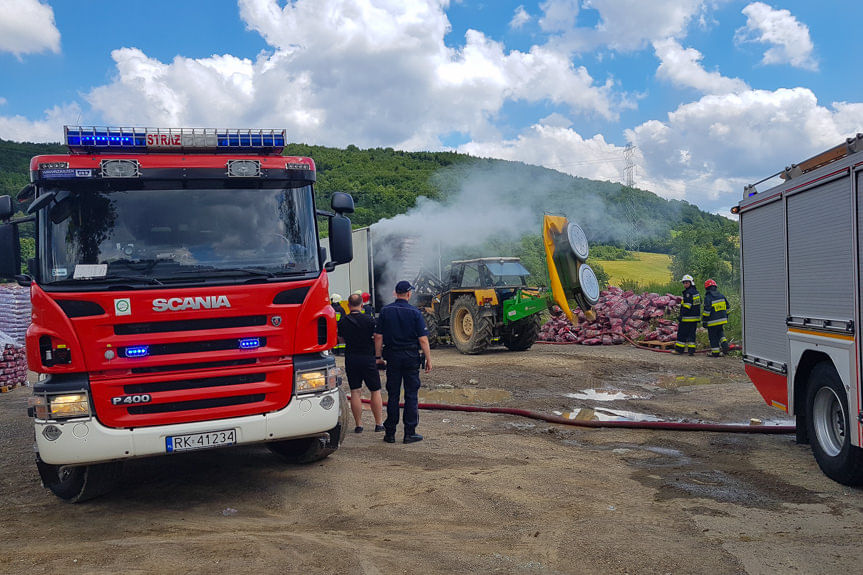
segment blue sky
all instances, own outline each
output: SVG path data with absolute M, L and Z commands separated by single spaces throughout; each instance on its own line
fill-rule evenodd
M 285 127 L 292 141 L 331 146 L 389 147 L 408 150 L 455 150 L 479 156 L 518 160 L 589 178 L 623 181 L 624 146 L 634 145 L 635 184 L 665 197 L 685 199 L 708 210 L 726 213 L 741 195 L 742 186 L 834 145 L 863 129 L 863 87 L 852 51 L 863 14 L 863 2 L 848 0 L 761 2 L 729 0 L 293 0 L 197 0 L 130 2 L 99 0 L 0 0 L 0 138 L 21 141 L 59 141 L 63 124 L 204 127 Z

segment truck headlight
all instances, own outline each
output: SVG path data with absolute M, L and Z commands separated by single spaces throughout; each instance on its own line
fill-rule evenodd
M 88 397 L 86 393 L 74 393 L 72 394 L 50 395 L 41 395 L 31 397 L 28 401 L 28 407 L 33 408 L 35 417 L 39 419 L 48 420 L 67 419 L 90 416 L 90 409 Z
M 334 389 L 339 385 L 341 370 L 337 367 L 330 367 L 314 370 L 304 371 L 295 373 L 295 386 L 297 394 L 306 394 L 319 392 Z

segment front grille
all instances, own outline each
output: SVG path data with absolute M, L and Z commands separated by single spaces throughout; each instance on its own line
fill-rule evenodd
M 194 410 L 210 409 L 214 408 L 247 404 L 259 402 L 265 400 L 265 394 L 254 394 L 252 395 L 246 395 L 175 402 L 134 406 L 128 408 L 128 413 L 132 415 L 142 415 Z
M 248 338 L 232 338 L 230 339 L 190 342 L 186 342 L 159 344 L 152 344 L 147 346 L 147 356 L 169 355 L 230 350 L 235 350 L 240 348 L 240 340 Z M 120 357 L 128 357 L 127 353 L 128 347 L 122 347 L 118 349 Z M 259 347 L 264 347 L 266 344 L 266 338 L 258 337 L 260 342 Z M 128 346 L 130 347 L 139 348 L 144 346 Z
M 129 385 L 124 386 L 124 393 L 129 394 L 154 393 L 158 392 L 208 388 L 235 385 L 240 385 L 261 382 L 266 380 L 266 373 L 253 373 L 248 374 L 184 380 L 177 380 Z
M 172 365 L 144 367 L 134 368 L 130 370 L 132 374 L 144 374 L 170 372 L 226 367 L 230 367 L 255 364 L 258 361 L 254 358 L 241 359 L 225 361 L 204 362 Z
M 212 318 L 189 320 L 176 320 L 172 321 L 119 324 L 114 326 L 114 335 L 134 335 L 156 333 L 188 331 L 197 331 L 266 325 L 268 316 L 262 315 L 244 316 L 220 318 Z

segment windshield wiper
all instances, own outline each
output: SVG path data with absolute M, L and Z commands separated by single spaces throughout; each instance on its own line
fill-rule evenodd
M 52 285 L 71 285 L 82 282 L 93 283 L 106 283 L 129 282 L 145 283 L 149 285 L 163 285 L 163 283 L 157 279 L 149 276 L 131 275 L 122 275 L 110 274 L 105 276 L 63 280 L 52 282 Z
M 191 275 L 193 274 L 206 275 L 226 273 L 233 274 L 238 274 L 250 276 L 273 278 L 278 276 L 274 273 L 260 268 L 226 268 L 207 266 L 201 266 L 191 269 L 176 271 L 171 277 L 178 275 Z

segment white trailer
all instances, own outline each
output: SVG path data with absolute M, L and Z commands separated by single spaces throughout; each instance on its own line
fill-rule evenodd
M 798 442 L 810 444 L 819 466 L 827 476 L 845 485 L 863 485 L 863 401 L 861 397 L 861 325 L 861 262 L 863 258 L 863 133 L 840 145 L 767 178 L 780 177 L 784 182 L 764 192 L 758 192 L 753 184 L 745 188 L 743 200 L 731 211 L 739 215 L 741 247 L 741 275 L 743 302 L 743 357 L 746 372 L 767 403 L 796 417 Z

